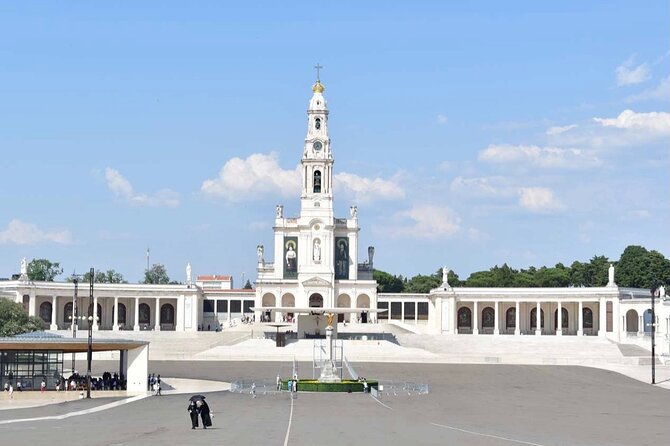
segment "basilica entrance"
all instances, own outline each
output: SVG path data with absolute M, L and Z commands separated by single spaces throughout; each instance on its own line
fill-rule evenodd
M 309 307 L 312 308 L 320 308 L 324 306 L 323 303 L 323 298 L 321 294 L 315 293 L 316 294 L 312 294 L 309 298 Z

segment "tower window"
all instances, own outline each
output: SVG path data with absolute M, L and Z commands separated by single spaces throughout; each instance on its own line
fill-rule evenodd
M 315 121 L 315 129 L 318 130 L 321 128 L 321 120 L 320 118 L 316 118 Z
M 313 179 L 313 192 L 316 193 L 321 193 L 321 173 L 318 169 L 314 172 Z

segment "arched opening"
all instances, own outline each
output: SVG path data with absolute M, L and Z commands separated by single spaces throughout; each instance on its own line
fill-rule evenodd
M 513 307 L 512 308 L 508 308 L 506 312 L 506 328 L 509 329 L 516 329 L 516 309 L 517 308 Z
M 531 309 L 530 316 L 530 327 L 532 330 L 536 330 L 537 324 L 537 308 L 535 307 Z M 540 319 L 540 328 L 544 328 L 544 311 L 545 310 L 541 309 Z
M 338 296 L 337 303 L 337 308 L 351 308 L 351 298 L 347 294 L 343 294 Z M 350 322 L 350 313 L 347 314 L 341 313 L 338 316 L 338 322 L 346 322 L 344 321 Z
M 315 117 L 315 121 L 314 125 L 316 130 L 320 130 L 321 126 L 321 119 L 317 117 L 316 119 Z
M 160 311 L 160 324 L 174 325 L 175 317 L 175 313 L 174 308 L 172 304 L 166 303 L 161 306 Z
M 472 330 L 472 311 L 467 307 L 460 307 L 457 313 L 457 327 L 459 331 L 463 329 L 468 331 Z
M 626 313 L 626 331 L 629 333 L 637 333 L 638 331 L 638 315 L 636 310 L 632 309 Z
M 644 332 L 645 333 L 651 333 L 652 329 L 652 313 L 651 309 L 647 309 L 643 314 Z
M 282 296 L 282 307 L 295 307 L 295 299 L 294 295 L 288 293 Z M 284 317 L 286 322 L 293 322 L 294 314 L 289 312 L 290 313 L 286 313 L 283 317 Z
M 561 310 L 562 315 L 561 320 L 561 329 L 567 329 L 569 325 L 569 314 L 567 309 L 563 307 Z M 558 327 L 557 322 L 557 318 L 558 310 L 557 308 L 554 312 L 554 327 Z
M 126 324 L 127 316 L 127 310 L 125 305 L 119 302 L 118 307 L 118 321 L 119 325 L 124 325 Z
M 321 171 L 319 170 L 315 170 L 313 176 L 313 192 L 316 193 L 321 193 Z
M 321 294 L 315 293 L 316 294 L 312 294 L 309 298 L 309 307 L 312 308 L 319 308 L 323 307 L 323 298 Z
M 357 297 L 357 308 L 370 308 L 370 299 L 368 295 L 362 294 Z M 363 310 L 360 314 L 360 323 L 369 323 L 369 315 L 368 311 Z
M 482 311 L 481 316 L 482 314 L 482 328 L 494 328 L 495 322 L 495 312 L 493 308 L 491 307 L 485 307 Z
M 586 307 L 584 307 L 582 311 L 582 318 L 583 328 L 586 329 L 592 329 L 593 327 L 593 312 L 590 308 Z
M 265 293 L 262 298 L 262 307 L 276 307 L 276 300 L 274 295 L 270 293 Z M 261 322 L 272 322 L 273 314 L 271 310 L 265 310 L 261 316 Z
M 40 318 L 46 323 L 51 323 L 52 321 L 52 304 L 49 302 L 44 302 L 40 305 L 39 312 Z
M 139 306 L 139 324 L 150 324 L 150 309 L 149 305 L 145 303 L 141 303 Z
M 102 310 L 102 306 L 99 302 L 97 305 L 97 313 L 96 311 L 97 323 L 100 325 L 102 325 L 102 321 L 103 321 L 102 317 L 103 315 Z
M 73 309 L 73 303 L 69 302 L 65 304 L 64 309 L 64 320 L 63 320 L 66 325 L 71 325 L 72 323 Z

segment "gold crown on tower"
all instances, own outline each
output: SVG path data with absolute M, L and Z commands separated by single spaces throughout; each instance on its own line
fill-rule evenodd
M 317 80 L 312 87 L 312 91 L 315 93 L 323 93 L 325 89 L 324 85 L 319 81 L 321 80 Z

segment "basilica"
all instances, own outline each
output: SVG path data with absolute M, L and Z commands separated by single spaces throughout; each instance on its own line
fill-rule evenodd
M 192 279 L 190 265 L 186 269 L 186 281 L 179 285 L 118 284 L 94 284 L 92 303 L 88 297 L 88 289 L 70 282 L 37 282 L 28 280 L 24 261 L 18 279 L 0 281 L 0 296 L 23 304 L 28 314 L 41 317 L 52 330 L 73 330 L 87 327 L 88 320 L 81 320 L 82 308 L 90 303 L 96 311 L 92 330 L 185 332 L 222 329 L 249 319 L 271 323 L 300 324 L 301 317 L 316 316 L 312 321 L 304 319 L 299 334 L 319 334 L 318 315 L 336 313 L 339 323 L 389 323 L 417 333 L 483 336 L 598 336 L 619 342 L 647 345 L 652 326 L 656 328 L 659 351 L 668 353 L 670 342 L 670 302 L 663 287 L 655 291 L 653 313 L 651 290 L 617 287 L 614 268 L 610 267 L 608 284 L 603 287 L 581 288 L 455 288 L 448 283 L 446 267 L 442 285 L 426 294 L 379 294 L 373 275 L 374 246 L 360 246 L 358 208 L 351 206 L 347 217 L 335 217 L 333 209 L 335 191 L 333 187 L 334 150 L 331 144 L 325 87 L 317 77 L 307 111 L 307 130 L 302 151 L 295 156 L 301 159 L 300 213 L 296 216 L 285 216 L 283 205 L 276 205 L 273 224 L 274 242 L 272 248 L 257 245 L 257 277 L 255 290 L 235 288 L 231 277 L 226 275 L 201 275 Z M 368 255 L 361 263 L 358 257 L 360 251 Z

